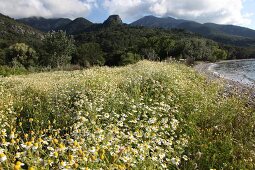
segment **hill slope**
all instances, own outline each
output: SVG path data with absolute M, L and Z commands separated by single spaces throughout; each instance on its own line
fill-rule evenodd
M 14 43 L 19 42 L 25 42 L 29 44 L 33 44 L 33 42 L 38 41 L 42 38 L 43 35 L 44 34 L 39 31 L 29 26 L 16 21 L 13 19 L 4 15 L 0 14 L 0 48 L 4 46 L 7 46 Z
M 187 22 L 189 21 L 183 20 L 178 20 L 170 17 L 164 18 L 160 18 L 153 16 L 146 16 L 142 18 L 130 24 L 130 25 L 135 26 L 142 26 L 156 28 L 163 28 L 167 29 L 176 28 L 182 23 Z
M 41 17 L 29 17 L 31 18 L 26 18 L 18 19 L 17 21 L 21 22 L 44 32 L 46 32 L 50 31 L 55 30 L 59 27 L 66 25 L 72 21 L 72 20 L 65 18 L 58 18 L 48 19 Z
M 77 18 L 74 20 L 65 25 L 63 25 L 59 27 L 56 28 L 56 30 L 63 30 L 67 32 L 69 34 L 78 34 L 82 32 L 89 27 L 93 25 L 93 23 L 88 20 L 84 18 L 80 17 L 81 18 Z
M 220 42 L 233 45 L 244 46 L 251 46 L 255 45 L 255 30 L 243 27 L 231 25 L 222 25 L 210 23 L 201 24 L 196 22 L 184 20 L 180 20 L 169 17 L 165 18 L 160 18 L 153 16 L 146 16 L 130 24 L 133 26 L 142 26 L 154 28 L 158 28 L 171 29 L 175 28 L 180 29 L 184 29 L 192 32 L 197 33 L 217 41 Z
M 103 24 L 94 24 L 79 35 L 74 35 L 75 40 L 78 45 L 88 43 L 95 43 L 99 44 L 102 49 L 105 53 L 106 65 L 118 65 L 123 54 L 130 53 L 139 54 L 143 57 L 152 59 L 153 58 L 164 59 L 167 57 L 172 56 L 177 58 L 181 56 L 185 48 L 188 48 L 187 41 L 191 45 L 190 49 L 193 49 L 193 43 L 195 47 L 198 43 L 202 50 L 203 44 L 207 44 L 205 48 L 211 48 L 214 46 L 218 49 L 218 44 L 210 40 L 202 37 L 198 35 L 180 30 L 167 30 L 147 28 L 135 27 L 130 26 L 122 23 L 119 17 L 114 16 L 110 16 Z
M 104 27 L 107 27 L 119 25 L 123 24 L 121 18 L 117 15 L 112 15 L 108 17 L 108 18 L 104 23 L 100 24 L 95 24 L 88 20 L 82 17 L 74 19 L 73 21 L 69 19 L 60 18 L 56 19 L 47 19 L 40 17 L 34 17 L 19 19 L 17 20 L 19 21 L 37 29 L 46 32 L 53 30 L 55 31 L 59 30 L 63 30 L 70 34 L 74 35 L 75 34 L 79 34 L 83 32 L 91 31 L 100 29 Z

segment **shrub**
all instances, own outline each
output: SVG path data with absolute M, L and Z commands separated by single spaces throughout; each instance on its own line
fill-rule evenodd
M 121 55 L 119 63 L 120 66 L 128 65 L 129 64 L 133 64 L 139 61 L 140 59 L 141 61 L 141 56 L 137 54 L 135 54 L 128 52 L 130 53 L 128 53 Z
M 33 66 L 35 66 L 38 58 L 36 52 L 32 48 L 27 45 L 23 43 L 17 43 L 9 47 L 8 51 L 7 49 L 6 59 L 8 64 L 15 67 L 23 67 L 27 68 Z
M 95 43 L 85 43 L 78 47 L 77 51 L 77 55 L 75 59 L 77 63 L 84 67 L 86 67 L 96 65 L 101 66 L 105 64 L 104 53 L 101 48 L 99 44 Z
M 0 66 L 0 76 L 6 77 L 12 75 L 17 75 L 28 74 L 29 72 L 28 70 L 23 67 L 14 67 L 4 66 Z

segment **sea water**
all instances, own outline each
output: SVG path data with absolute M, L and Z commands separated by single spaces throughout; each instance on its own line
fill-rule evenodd
M 213 64 L 208 68 L 216 74 L 224 78 L 242 83 L 243 84 L 255 86 L 255 59 L 251 59 L 253 60 L 237 60 L 220 62 L 215 64 Z

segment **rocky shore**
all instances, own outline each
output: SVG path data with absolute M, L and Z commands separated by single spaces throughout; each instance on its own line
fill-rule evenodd
M 241 97 L 243 99 L 255 107 L 255 86 L 244 84 L 240 82 L 224 78 L 224 76 L 214 72 L 212 68 L 216 63 L 200 63 L 196 65 L 195 64 L 194 68 L 197 72 L 207 77 L 208 79 L 208 81 L 219 81 L 223 83 L 224 84 L 223 95 L 224 96 L 229 96 L 233 95 Z

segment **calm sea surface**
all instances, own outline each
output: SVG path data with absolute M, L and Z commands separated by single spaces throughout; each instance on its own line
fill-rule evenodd
M 255 59 L 253 60 L 245 60 L 227 61 L 215 64 L 212 65 L 209 69 L 215 73 L 216 74 L 218 74 L 227 79 L 228 79 L 240 82 L 241 83 L 251 85 L 255 85 Z

